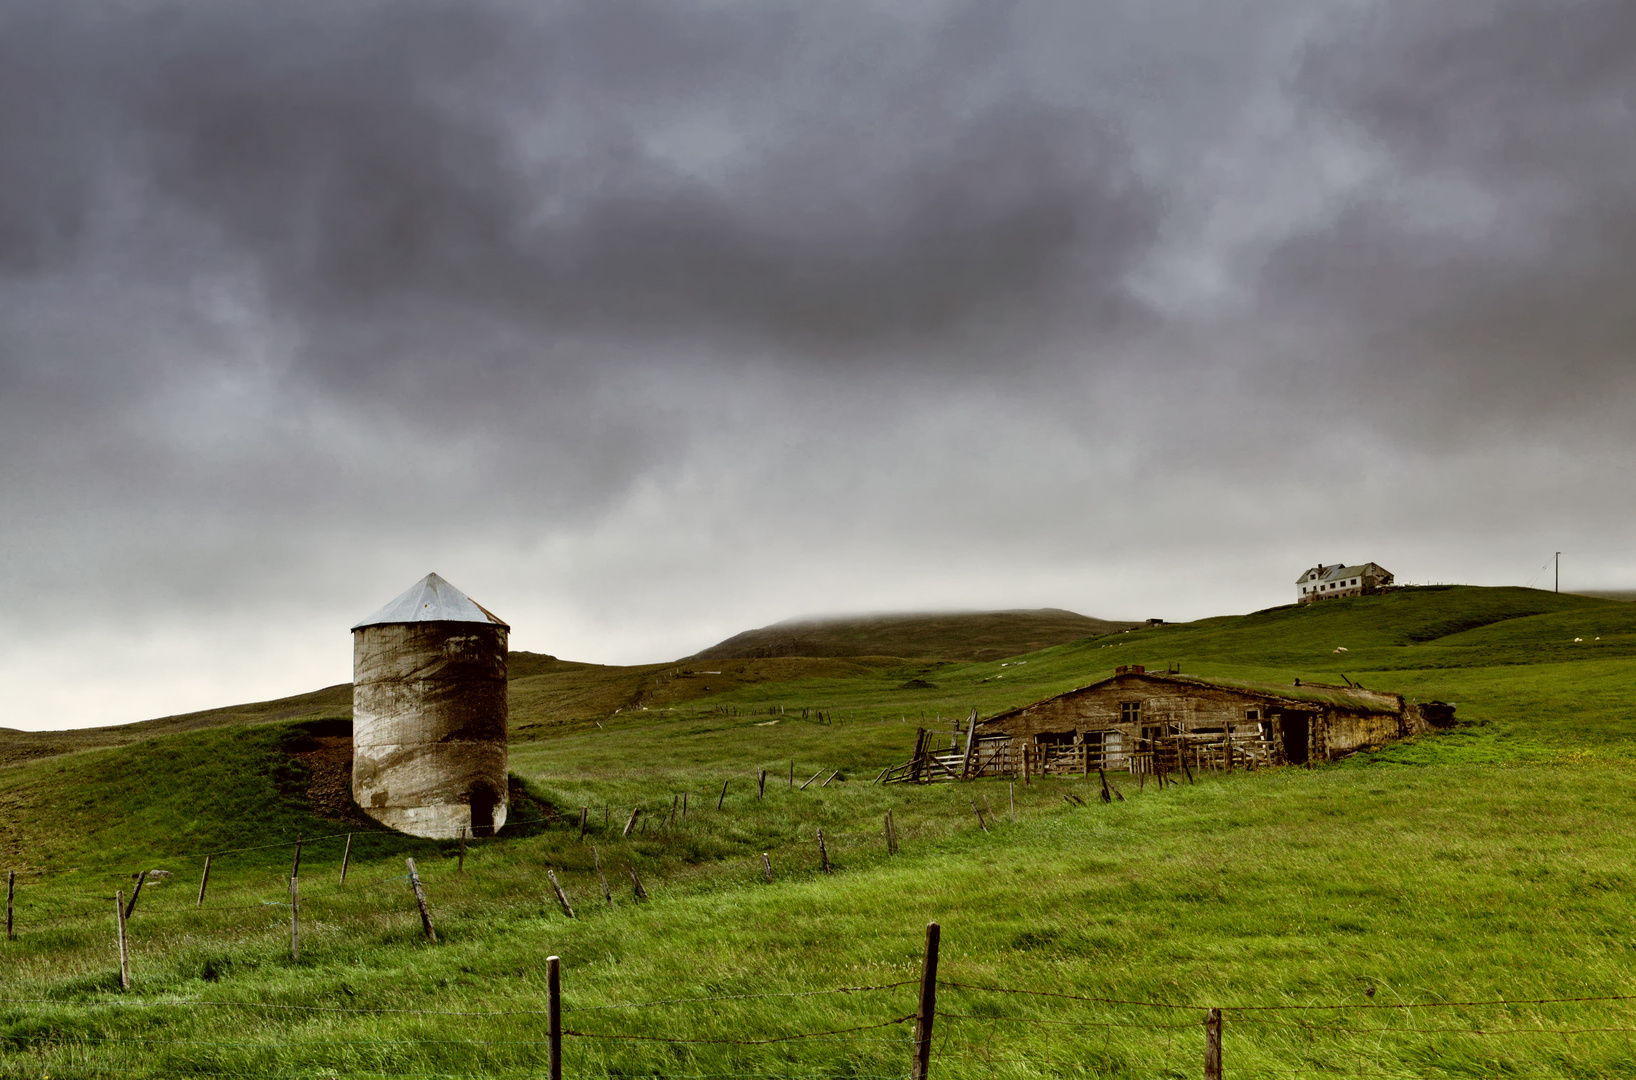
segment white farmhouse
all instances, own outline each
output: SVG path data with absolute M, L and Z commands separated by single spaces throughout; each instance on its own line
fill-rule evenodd
M 1347 566 L 1342 564 L 1319 565 L 1306 571 L 1297 581 L 1297 603 L 1307 603 L 1321 600 L 1380 593 L 1394 584 L 1394 576 L 1376 563 Z

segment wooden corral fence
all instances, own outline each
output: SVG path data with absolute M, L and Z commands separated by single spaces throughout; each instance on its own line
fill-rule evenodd
M 918 730 L 915 752 L 908 761 L 883 771 L 878 783 L 926 783 L 996 776 L 1086 776 L 1098 771 L 1119 771 L 1149 775 L 1193 769 L 1201 771 L 1231 771 L 1239 768 L 1254 769 L 1272 764 L 1274 749 L 1259 725 L 1219 731 L 1180 732 L 1112 744 L 1096 741 L 1036 744 L 1004 734 L 980 735 L 975 731 L 975 713 L 966 733 L 965 745 L 943 750 L 931 750 L 931 737 L 960 733 Z

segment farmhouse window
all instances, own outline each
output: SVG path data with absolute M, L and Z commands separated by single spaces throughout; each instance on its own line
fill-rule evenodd
M 1120 707 L 1121 709 L 1121 723 L 1139 723 L 1140 719 L 1140 702 L 1122 702 Z
M 1254 707 L 1246 709 L 1246 719 L 1248 720 L 1255 721 L 1260 719 L 1260 713 L 1258 708 L 1252 708 Z

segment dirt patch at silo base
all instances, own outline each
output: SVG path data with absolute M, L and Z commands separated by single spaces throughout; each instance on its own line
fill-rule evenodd
M 316 736 L 301 740 L 302 749 L 291 752 L 291 757 L 306 766 L 311 775 L 305 794 L 313 812 L 335 821 L 361 825 L 373 823 L 355 807 L 351 793 L 351 779 L 353 760 L 352 740 L 350 736 Z

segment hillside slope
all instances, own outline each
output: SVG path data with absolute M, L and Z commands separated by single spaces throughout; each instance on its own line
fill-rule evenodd
M 1030 652 L 1082 638 L 1116 632 L 1138 625 L 1134 622 L 1101 620 L 1060 609 L 1048 609 L 984 612 L 914 613 L 835 618 L 791 620 L 740 633 L 694 655 L 690 660 L 820 657 L 888 656 L 921 659 L 964 660 L 997 659 Z

